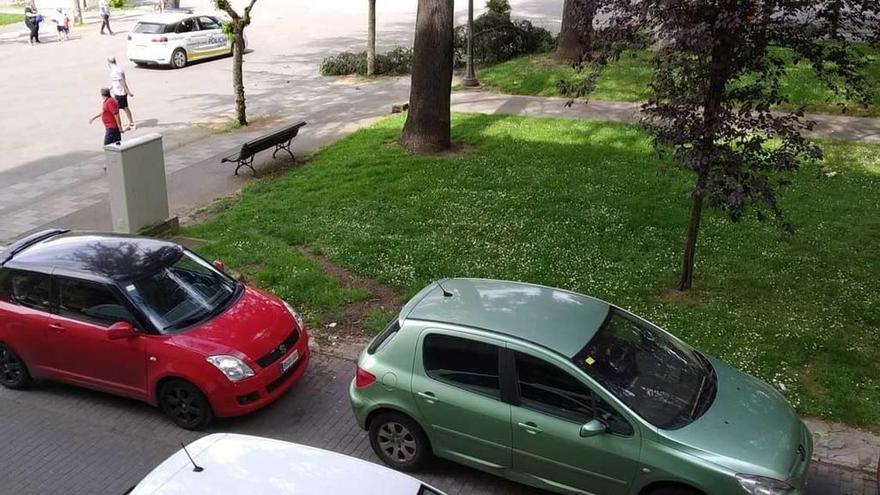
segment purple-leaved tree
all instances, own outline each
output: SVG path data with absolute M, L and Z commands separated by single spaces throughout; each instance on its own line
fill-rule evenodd
M 780 83 L 788 65 L 798 62 L 811 63 L 820 80 L 854 104 L 868 104 L 874 89 L 865 80 L 862 69 L 868 60 L 865 42 L 877 41 L 880 4 L 877 0 L 602 0 L 597 16 L 599 20 L 593 40 L 593 52 L 577 81 L 561 82 L 562 90 L 573 99 L 588 97 L 601 70 L 629 47 L 654 47 L 654 73 L 649 100 L 642 106 L 642 121 L 652 136 L 655 148 L 694 174 L 694 185 L 690 194 L 691 208 L 677 289 L 684 291 L 693 286 L 695 252 L 704 203 L 722 209 L 735 222 L 749 209 L 761 218 L 771 214 L 787 229 L 777 203 L 777 190 L 800 165 L 822 159 L 821 148 L 805 138 L 803 133 L 814 125 L 801 111 L 783 113 L 770 110 L 789 100 Z

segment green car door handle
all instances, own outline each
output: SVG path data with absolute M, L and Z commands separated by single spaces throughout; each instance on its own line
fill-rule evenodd
M 535 435 L 533 434 L 538 434 L 544 431 L 534 423 L 530 422 L 522 423 L 524 422 L 519 422 L 518 425 L 520 427 L 530 434 Z
M 432 404 L 438 401 L 437 397 L 431 392 L 419 392 L 418 395 L 423 398 L 424 400 L 430 404 Z

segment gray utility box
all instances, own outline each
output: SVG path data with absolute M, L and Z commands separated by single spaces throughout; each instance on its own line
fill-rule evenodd
M 147 228 L 161 224 L 169 219 L 169 208 L 162 136 L 154 133 L 104 147 L 106 159 L 109 184 L 111 213 L 114 233 L 139 233 Z

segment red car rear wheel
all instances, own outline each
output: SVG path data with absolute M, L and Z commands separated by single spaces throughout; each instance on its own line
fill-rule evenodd
M 25 388 L 30 384 L 31 378 L 26 366 L 22 359 L 10 348 L 6 344 L 0 343 L 0 383 L 5 387 L 12 389 L 21 389 Z

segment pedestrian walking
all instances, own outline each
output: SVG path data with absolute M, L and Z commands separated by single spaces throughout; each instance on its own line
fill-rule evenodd
M 126 129 L 134 129 L 135 125 L 129 105 L 128 98 L 134 96 L 130 91 L 124 71 L 117 63 L 115 57 L 110 57 L 108 61 L 111 94 L 117 102 L 118 109 L 124 111 L 128 119 L 129 123 Z
M 102 21 L 100 32 L 101 36 L 105 34 L 105 27 L 110 35 L 113 35 L 112 29 L 110 27 L 110 9 L 109 5 L 108 0 L 100 0 L 99 5 L 99 10 Z
M 69 41 L 70 27 L 70 20 L 69 16 L 67 12 L 65 12 L 63 17 L 64 27 L 65 38 Z
M 69 20 L 66 15 L 61 8 L 57 8 L 55 13 L 53 15 L 52 20 L 56 25 L 59 42 L 60 41 L 69 39 L 68 28 L 67 26 L 69 22 Z
M 41 17 L 36 8 L 33 4 L 29 4 L 24 10 L 25 18 L 25 24 L 29 31 L 29 44 L 40 43 L 39 36 L 39 17 Z
M 121 142 L 121 138 L 124 131 L 121 126 L 118 107 L 116 101 L 112 96 L 109 88 L 101 88 L 100 93 L 103 99 L 102 108 L 100 113 L 90 118 L 89 123 L 91 124 L 99 118 L 102 120 L 105 130 L 104 145 L 115 144 Z

